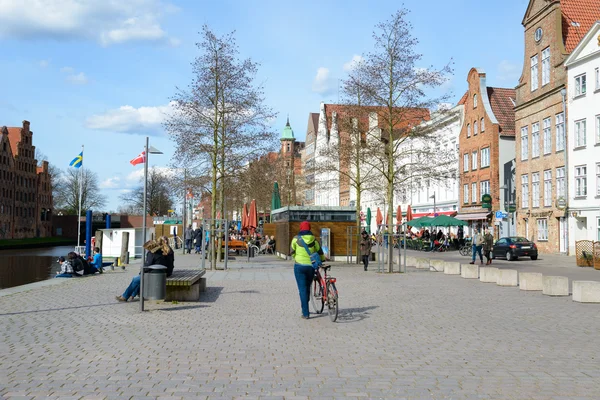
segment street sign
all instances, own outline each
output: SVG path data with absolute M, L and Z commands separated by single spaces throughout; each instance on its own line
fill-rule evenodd
M 516 204 L 514 203 L 510 203 L 508 206 L 508 212 L 515 212 L 516 210 Z
M 498 219 L 503 219 L 504 217 L 504 213 L 501 211 L 496 211 L 495 214 L 495 218 Z

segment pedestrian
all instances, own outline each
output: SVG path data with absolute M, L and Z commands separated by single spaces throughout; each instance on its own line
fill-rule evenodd
M 68 261 L 64 259 L 66 258 L 62 256 L 60 256 L 57 261 L 60 264 L 61 268 L 60 270 L 55 277 L 58 278 L 72 278 L 72 277 L 76 276 L 74 272 L 72 264 Z
M 484 254 L 487 260 L 486 265 L 492 264 L 492 259 L 491 254 L 493 247 L 493 243 L 494 239 L 493 236 L 489 230 L 490 229 L 486 229 L 485 233 L 484 238 L 483 248 Z
M 202 233 L 202 229 L 203 228 L 199 227 L 194 231 L 194 238 L 195 250 L 195 254 L 199 254 L 201 251 Z
M 310 295 L 310 288 L 316 274 L 309 255 L 315 253 L 319 254 L 322 261 L 326 259 L 319 244 L 311 231 L 310 224 L 307 220 L 300 223 L 300 230 L 298 235 L 292 239 L 291 246 L 291 254 L 295 261 L 294 268 L 294 272 L 301 302 L 302 318 L 309 319 L 309 310 L 308 306 Z M 299 239 L 308 247 L 310 254 L 308 253 L 301 242 L 299 244 Z
M 361 235 L 360 248 L 362 259 L 362 260 L 364 267 L 364 271 L 368 271 L 368 266 L 370 255 L 371 254 L 372 242 L 368 234 L 364 229 Z
M 189 255 L 191 253 L 192 243 L 194 236 L 194 232 L 191 225 L 188 225 L 188 228 L 186 229 L 184 233 L 185 249 Z
M 472 260 L 469 264 L 475 264 L 476 256 L 478 254 L 480 259 L 480 263 L 483 264 L 482 246 L 484 243 L 484 238 L 480 231 L 480 228 L 476 228 L 475 234 L 473 235 L 472 244 Z

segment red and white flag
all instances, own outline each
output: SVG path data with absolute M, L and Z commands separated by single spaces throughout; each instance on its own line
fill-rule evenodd
M 143 150 L 143 152 L 139 154 L 136 158 L 133 159 L 129 162 L 134 166 L 138 164 L 145 163 L 146 159 L 145 153 Z

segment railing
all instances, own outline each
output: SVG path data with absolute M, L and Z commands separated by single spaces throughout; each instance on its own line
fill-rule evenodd
M 600 270 L 600 241 L 581 240 L 576 242 L 576 262 L 578 266 L 585 267 L 593 267 L 598 270 Z

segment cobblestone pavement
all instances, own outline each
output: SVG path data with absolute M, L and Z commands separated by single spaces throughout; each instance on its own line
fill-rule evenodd
M 598 398 L 600 394 L 600 330 L 599 305 L 574 303 L 568 298 L 555 298 L 438 273 L 380 274 L 359 267 L 334 264 L 333 273 L 338 279 L 341 308 L 338 323 L 331 323 L 327 315 L 301 319 L 298 295 L 290 263 L 269 258 L 267 263 L 232 263 L 230 271 L 209 271 L 208 287 L 198 303 L 147 303 L 149 311 L 140 314 L 138 302 L 118 303 L 113 298 L 122 292 L 136 272 L 136 267 L 92 277 L 70 280 L 0 297 L 0 397 L 7 399 L 25 398 L 96 399 L 171 399 L 208 398 L 322 399 L 345 398 L 521 399 Z M 197 262 L 192 256 L 186 256 L 189 266 Z

